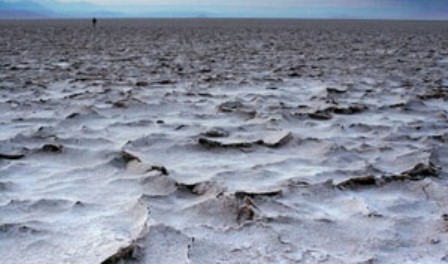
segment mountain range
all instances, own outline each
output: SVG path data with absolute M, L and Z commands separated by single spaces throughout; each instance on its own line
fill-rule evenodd
M 73 17 L 75 18 L 96 16 L 101 17 L 114 17 L 122 15 L 118 12 L 108 10 L 101 6 L 86 2 L 64 2 L 64 3 L 52 0 L 42 0 L 38 1 L 32 0 L 28 0 L 10 1 L 0 0 L 0 19 L 11 19 L 44 18 L 52 18 Z
M 90 3 L 85 1 L 73 2 L 60 2 L 56 0 L 0 0 L 0 19 L 28 19 L 51 18 L 78 18 L 101 17 L 107 17 L 111 18 L 118 17 L 209 17 L 210 13 L 202 11 L 196 11 L 181 7 L 176 9 L 168 9 L 164 6 L 154 6 L 149 10 L 147 6 L 131 6 L 127 7 L 119 6 L 106 6 Z
M 303 8 L 300 3 L 308 3 L 308 0 L 298 1 L 291 7 L 273 2 L 267 6 L 257 4 L 249 5 L 243 0 L 239 3 L 231 0 L 224 1 L 218 6 L 205 1 L 201 5 L 196 1 L 185 0 L 183 5 L 180 0 L 174 4 L 169 1 L 164 2 L 160 0 L 149 3 L 127 1 L 127 3 L 105 5 L 95 4 L 86 0 L 80 0 L 72 2 L 57 0 L 0 0 L 0 19 L 25 19 L 48 18 L 74 18 L 107 17 L 113 18 L 120 17 L 136 18 L 151 17 L 178 18 L 186 17 L 193 18 L 215 17 L 238 18 L 250 17 L 265 18 L 337 18 L 354 19 L 358 18 L 365 19 L 410 19 L 433 20 L 448 20 L 448 0 L 383 0 L 372 6 L 364 7 L 355 4 L 347 5 L 321 5 L 317 4 Z M 315 0 L 317 2 L 332 1 L 342 3 L 352 0 Z M 389 3 L 389 5 L 381 5 L 380 2 Z M 260 0 L 261 4 L 266 2 Z M 290 0 L 285 0 L 292 3 Z

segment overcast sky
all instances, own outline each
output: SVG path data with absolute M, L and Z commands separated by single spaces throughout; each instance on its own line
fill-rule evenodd
M 85 0 L 93 3 L 105 5 L 120 5 L 127 6 L 131 5 L 162 6 L 182 6 L 187 7 L 193 10 L 197 9 L 202 11 L 219 12 L 219 8 L 229 9 L 234 8 L 244 8 L 241 11 L 248 9 L 255 13 L 257 9 L 264 13 L 268 11 L 275 13 L 289 15 L 308 13 L 310 14 L 317 13 L 332 15 L 362 16 L 378 16 L 382 13 L 386 16 L 409 17 L 417 16 L 430 17 L 448 16 L 448 0 L 125 0 Z M 77 1 L 75 0 L 63 0 L 66 1 Z
M 137 5 L 215 5 L 219 6 L 224 5 L 249 5 L 254 7 L 261 6 L 284 7 L 347 7 L 351 8 L 360 7 L 382 7 L 405 8 L 423 7 L 427 8 L 433 6 L 433 7 L 448 6 L 448 0 L 124 0 L 82 0 L 84 1 L 98 4 L 111 5 L 130 5 L 128 4 Z M 58 0 L 62 2 L 78 2 L 81 0 Z
M 299 17 L 348 18 L 386 18 L 409 19 L 448 19 L 448 0 L 124 0 L 83 0 L 81 1 L 97 4 L 109 9 L 118 10 L 122 11 L 128 14 L 148 14 L 152 12 L 201 12 L 213 16 L 272 17 Z M 61 2 L 78 2 L 82 0 L 57 0 Z M 35 1 L 41 3 L 47 0 Z

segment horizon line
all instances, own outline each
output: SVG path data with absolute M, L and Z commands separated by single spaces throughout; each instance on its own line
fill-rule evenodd
M 335 17 L 288 17 L 264 16 L 260 17 L 254 16 L 237 16 L 233 17 L 227 16 L 200 17 L 186 16 L 185 17 L 181 16 L 177 17 L 171 16 L 123 16 L 112 17 L 114 16 L 96 16 L 58 16 L 36 17 L 19 17 L 15 18 L 11 17 L 6 18 L 0 17 L 0 21 L 16 21 L 21 20 L 25 21 L 54 20 L 81 20 L 90 19 L 94 17 L 98 19 L 113 20 L 121 20 L 119 19 L 128 20 L 156 19 L 169 20 L 183 19 L 194 20 L 217 20 L 221 19 L 226 20 L 298 20 L 312 20 L 345 21 L 391 21 L 414 22 L 448 22 L 448 18 L 435 19 L 419 18 L 374 18 L 352 17 L 341 18 Z

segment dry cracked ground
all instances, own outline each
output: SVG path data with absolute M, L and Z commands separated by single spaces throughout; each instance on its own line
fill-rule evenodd
M 448 261 L 448 22 L 241 20 L 100 20 L 95 31 L 88 21 L 62 21 L 1 21 L 0 28 L 0 263 L 346 263 L 442 263 Z

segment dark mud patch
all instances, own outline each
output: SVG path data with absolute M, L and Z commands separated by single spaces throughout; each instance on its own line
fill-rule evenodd
M 367 176 L 357 177 L 346 180 L 335 185 L 338 188 L 343 190 L 346 189 L 356 190 L 357 189 L 377 187 L 386 184 L 399 181 L 417 181 L 422 180 L 428 177 L 437 177 L 439 169 L 432 163 L 430 161 L 428 164 L 420 163 L 416 165 L 411 169 L 396 175 L 392 175 L 384 176 L 377 178 L 371 175 Z
M 236 138 L 232 141 L 222 141 L 218 139 L 212 139 L 205 137 L 200 137 L 198 140 L 198 144 L 207 148 L 211 148 L 213 149 L 220 148 L 224 149 L 228 148 L 243 149 L 249 149 L 256 146 L 263 146 L 267 147 L 272 148 L 280 147 L 288 143 L 293 137 L 291 132 L 281 131 L 276 131 L 270 133 L 259 139 L 249 140 L 243 140 Z
M 103 264 L 110 264 L 129 263 L 138 263 L 136 262 L 142 260 L 142 250 L 140 246 L 135 243 L 133 243 L 128 246 L 120 248 L 117 252 L 109 257 L 105 260 L 100 263 Z
M 0 153 L 0 159 L 15 160 L 21 159 L 25 157 L 25 154 L 21 154 L 7 153 Z

